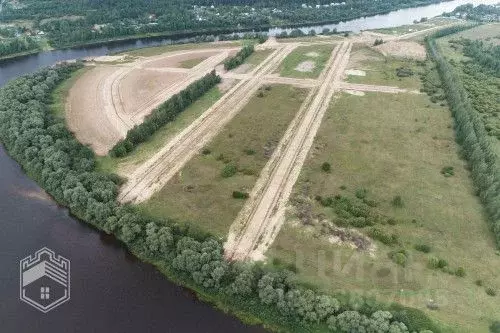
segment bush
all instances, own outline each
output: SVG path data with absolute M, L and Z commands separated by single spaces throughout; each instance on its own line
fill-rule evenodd
M 402 197 L 398 195 L 399 196 L 395 196 L 392 201 L 392 205 L 397 208 L 401 208 L 404 207 L 404 203 Z
M 321 169 L 325 172 L 330 173 L 331 171 L 331 164 L 327 162 L 324 162 L 321 167 Z
M 431 247 L 429 245 L 425 244 L 417 244 L 416 246 L 415 244 L 415 249 L 418 251 L 425 253 L 430 253 L 431 251 Z
M 442 168 L 441 173 L 442 174 L 446 177 L 449 177 L 454 175 L 454 167 L 450 166 L 446 166 Z
M 409 68 L 403 67 L 401 67 L 396 69 L 396 75 L 399 77 L 409 77 L 414 75 L 414 71 Z
M 500 333 L 500 321 L 496 321 L 494 322 L 490 325 L 489 329 L 491 333 Z
M 202 150 L 202 154 L 205 155 L 209 155 L 211 154 L 211 150 L 208 148 L 203 148 Z
M 483 286 L 484 284 L 485 283 L 481 280 L 479 279 L 475 281 L 475 284 L 478 286 Z
M 396 234 L 389 235 L 385 233 L 382 230 L 375 228 L 369 232 L 369 236 L 381 242 L 386 245 L 391 246 L 396 245 L 398 242 L 398 238 Z
M 458 267 L 455 272 L 455 275 L 459 277 L 465 277 L 466 275 L 465 269 L 462 267 Z
M 255 153 L 255 150 L 251 149 L 244 149 L 244 153 L 247 155 L 255 155 L 256 151 Z
M 408 259 L 408 254 L 406 250 L 402 249 L 401 250 L 395 251 L 393 251 L 389 253 L 389 257 L 392 261 L 401 266 L 404 267 L 407 265 Z
M 225 165 L 222 171 L 221 172 L 221 176 L 224 178 L 229 178 L 235 175 L 237 172 L 238 171 L 236 165 L 232 163 L 228 163 L 230 164 Z
M 224 66 L 225 70 L 230 70 L 235 68 L 241 65 L 245 60 L 247 58 L 254 52 L 254 48 L 253 44 L 251 45 L 247 45 L 242 48 L 234 57 L 230 58 L 224 62 Z
M 493 297 L 497 295 L 497 293 L 495 289 L 491 287 L 487 287 L 489 288 L 485 288 L 487 289 L 485 290 L 486 294 Z
M 384 43 L 383 39 L 376 39 L 373 45 L 376 46 L 380 45 Z
M 362 199 L 366 198 L 367 194 L 368 191 L 366 189 L 362 188 L 356 190 L 355 195 L 357 198 Z
M 233 198 L 238 199 L 247 199 L 249 198 L 249 194 L 247 192 L 233 191 L 232 196 Z

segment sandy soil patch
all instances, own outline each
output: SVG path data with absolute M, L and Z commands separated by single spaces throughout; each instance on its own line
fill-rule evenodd
M 129 57 L 125 54 L 121 55 L 110 56 L 108 55 L 96 57 L 90 57 L 84 59 L 87 61 L 91 61 L 104 63 L 107 62 L 121 62 L 126 60 L 126 57 Z
M 220 53 L 222 51 L 215 50 L 211 51 L 203 50 L 198 51 L 196 50 L 185 51 L 177 52 L 169 56 L 163 56 L 163 58 L 147 62 L 143 67 L 146 68 L 154 68 L 169 67 L 180 68 L 182 67 L 182 63 L 188 60 L 201 59 L 207 59 Z
M 350 69 L 351 70 L 347 70 L 346 73 L 347 75 L 358 76 L 366 76 L 366 72 L 362 70 Z
M 182 73 L 173 73 L 157 72 L 149 70 L 134 69 L 120 81 L 118 88 L 120 99 L 123 107 L 123 111 L 128 114 L 134 114 L 138 108 L 139 108 L 157 94 L 167 88 L 172 86 L 186 77 L 186 74 Z
M 351 90 L 345 90 L 345 92 L 351 95 L 360 96 L 365 96 L 365 92 L 361 91 Z
M 316 52 L 310 52 L 306 54 L 306 56 L 315 58 L 319 56 L 320 55 Z
M 416 42 L 410 41 L 391 41 L 375 47 L 375 49 L 379 51 L 385 55 L 389 55 L 401 58 L 424 60 L 426 59 L 426 51 L 424 46 Z
M 106 78 L 116 73 L 120 67 L 104 66 L 97 66 L 97 67 L 85 73 L 74 85 L 70 90 L 66 107 L 66 120 L 69 128 L 80 142 L 90 146 L 99 155 L 103 155 L 107 153 L 108 148 L 122 138 L 122 135 L 109 119 L 103 108 L 108 102 L 102 88 Z
M 302 62 L 297 66 L 295 68 L 296 71 L 303 72 L 312 72 L 316 66 L 315 62 L 311 61 L 306 61 Z

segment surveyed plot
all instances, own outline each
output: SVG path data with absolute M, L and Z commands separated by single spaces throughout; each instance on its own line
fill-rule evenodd
M 344 94 L 333 102 L 322 124 L 293 192 L 290 207 L 290 218 L 268 253 L 271 262 L 297 270 L 302 280 L 320 286 L 326 290 L 345 289 L 364 291 L 378 290 L 375 296 L 387 301 L 394 300 L 426 311 L 439 320 L 454 324 L 452 330 L 459 332 L 471 332 L 482 326 L 486 331 L 490 319 L 496 316 L 499 304 L 474 282 L 480 280 L 487 286 L 498 286 L 500 282 L 498 257 L 494 250 L 494 242 L 483 215 L 482 208 L 474 192 L 465 163 L 458 156 L 452 126 L 453 121 L 447 108 L 432 103 L 427 95 L 366 93 L 363 97 Z M 439 258 L 445 267 L 440 269 L 430 268 L 433 258 Z M 429 304 L 436 304 L 437 311 L 428 311 Z
M 188 225 L 225 237 L 231 224 L 245 202 L 246 197 L 253 187 L 262 169 L 277 147 L 281 138 L 302 104 L 307 94 L 307 90 L 283 85 L 264 86 L 251 98 L 246 106 L 220 131 L 218 135 L 201 150 L 157 193 L 150 199 L 139 206 L 147 213 L 156 217 L 168 216 Z

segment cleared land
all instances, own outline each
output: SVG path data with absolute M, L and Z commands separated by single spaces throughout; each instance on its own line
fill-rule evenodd
M 500 286 L 500 265 L 491 234 L 485 221 L 480 203 L 474 192 L 465 163 L 458 158 L 449 110 L 431 103 L 426 95 L 399 94 L 395 95 L 368 94 L 364 97 L 345 95 L 333 103 L 322 125 L 293 193 L 294 208 L 290 212 L 293 217 L 279 235 L 268 254 L 272 262 L 297 269 L 302 280 L 329 290 L 346 289 L 374 295 L 385 300 L 395 301 L 425 310 L 432 316 L 447 323 L 452 323 L 453 331 L 462 332 L 487 331 L 487 325 L 498 316 L 498 299 L 486 295 L 484 288 L 476 285 L 475 280 L 482 280 L 484 284 L 496 288 Z M 331 223 L 339 223 L 339 212 L 322 205 L 314 198 L 340 195 L 354 201 L 357 193 L 365 191 L 367 199 L 376 202 L 374 211 L 394 219 L 394 224 L 375 224 L 377 228 L 388 234 L 395 234 L 400 242 L 392 247 L 370 239 L 363 247 L 376 249 L 357 251 L 352 244 L 363 244 L 363 238 L 338 229 Z M 450 269 L 465 268 L 466 276 L 462 278 L 441 271 L 427 268 L 427 258 L 432 255 L 448 260 Z M 409 261 L 404 268 L 388 259 L 388 252 L 405 248 L 409 253 Z M 431 253 L 426 255 L 413 249 L 416 244 L 430 245 Z M 446 166 L 453 167 L 454 175 L 446 178 L 441 172 Z M 396 196 L 401 196 L 404 206 L 396 207 L 392 202 Z M 429 310 L 425 307 L 432 299 L 438 305 L 438 310 Z M 322 171 L 322 165 L 326 162 L 332 164 L 329 172 Z M 367 237 L 371 227 L 358 230 Z
M 392 86 L 403 88 L 419 90 L 420 86 L 420 81 L 413 79 L 418 76 L 420 69 L 416 61 L 408 59 L 398 59 L 390 57 L 386 57 L 382 54 L 368 47 L 362 46 L 356 46 L 352 54 L 350 62 L 348 66 L 348 70 L 361 70 L 365 72 L 366 76 L 351 75 L 347 78 L 347 82 L 352 83 Z M 410 69 L 413 74 L 409 77 L 398 77 L 398 68 Z
M 262 77 L 276 69 L 279 64 L 297 45 L 289 44 L 273 52 L 267 59 L 254 69 L 252 77 L 240 81 L 231 89 L 213 106 L 181 133 L 169 142 L 166 146 L 140 167 L 130 176 L 128 181 L 122 188 L 119 195 L 120 202 L 133 202 L 138 203 L 146 200 L 163 187 L 194 155 L 199 150 L 213 138 L 225 124 L 229 122 L 247 103 L 251 97 L 263 83 Z
M 327 45 L 302 46 L 298 47 L 287 57 L 285 59 L 278 69 L 280 76 L 296 78 L 317 78 L 324 69 L 333 49 L 333 44 Z
M 345 41 L 333 51 L 328 66 L 328 70 L 322 74 L 321 79 L 323 83 L 317 90 L 313 90 L 306 100 L 306 104 L 292 124 L 280 143 L 280 147 L 275 153 L 267 165 L 259 181 L 252 191 L 250 200 L 240 213 L 231 228 L 225 247 L 226 256 L 232 259 L 241 260 L 249 258 L 256 260 L 262 259 L 264 253 L 271 244 L 279 231 L 284 220 L 284 210 L 292 188 L 299 174 L 306 155 L 311 146 L 329 102 L 335 92 L 339 87 L 339 82 L 347 65 L 351 49 L 351 45 Z
M 232 49 L 211 50 L 199 49 L 175 52 L 138 60 L 133 62 L 120 65 L 99 65 L 84 74 L 70 90 L 66 115 L 68 124 L 71 129 L 82 143 L 90 145 L 98 155 L 105 155 L 118 141 L 124 137 L 129 129 L 138 124 L 156 107 L 166 100 L 209 72 L 218 64 L 236 50 Z M 205 59 L 191 69 L 185 69 L 179 68 L 183 62 L 201 58 Z
M 231 225 L 246 200 L 232 198 L 233 191 L 250 192 L 262 169 L 273 153 L 286 129 L 302 104 L 307 91 L 289 86 L 277 85 L 262 89 L 250 99 L 248 103 L 220 132 L 206 147 L 190 160 L 162 189 L 146 202 L 139 206 L 145 212 L 156 217 L 168 216 L 191 226 L 222 237 L 226 236 Z M 230 171 L 234 166 L 235 174 L 222 175 L 224 170 Z

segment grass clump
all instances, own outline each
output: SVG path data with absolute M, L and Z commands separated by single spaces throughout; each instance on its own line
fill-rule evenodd
M 247 199 L 249 198 L 249 194 L 246 192 L 237 191 L 233 191 L 232 196 L 233 198 L 238 199 Z
M 454 175 L 454 167 L 450 166 L 446 166 L 442 168 L 441 173 L 442 174 L 446 177 L 450 177 Z
M 430 253 L 431 251 L 431 247 L 429 245 L 425 244 L 416 244 L 415 247 L 416 250 L 425 253 Z
M 238 171 L 236 164 L 230 163 L 226 165 L 225 165 L 221 172 L 221 177 L 225 178 L 229 178 L 235 175 Z
M 404 206 L 404 202 L 401 196 L 398 195 L 394 197 L 391 203 L 392 203 L 393 207 L 398 208 L 403 208 Z
M 330 173 L 331 171 L 331 164 L 327 162 L 324 162 L 321 167 L 322 171 L 327 172 L 325 173 Z

